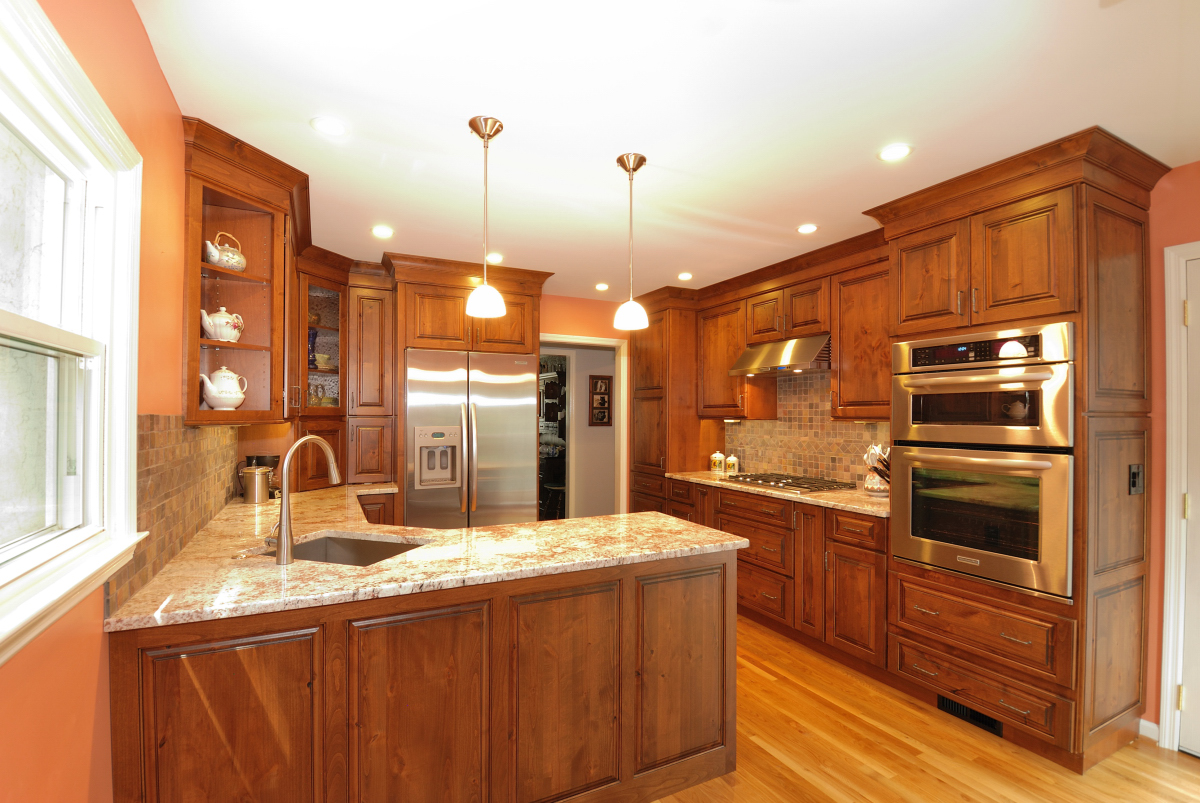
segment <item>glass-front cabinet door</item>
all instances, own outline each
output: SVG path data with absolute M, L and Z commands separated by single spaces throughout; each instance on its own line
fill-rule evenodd
M 344 416 L 346 412 L 345 400 L 346 340 L 346 287 L 331 281 L 300 273 L 300 323 L 299 330 L 302 334 L 298 358 L 301 384 L 300 414 L 304 416 Z

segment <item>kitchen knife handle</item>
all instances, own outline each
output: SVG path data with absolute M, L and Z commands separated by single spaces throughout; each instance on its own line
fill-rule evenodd
M 471 474 L 471 493 L 470 510 L 475 513 L 477 505 L 479 468 L 478 444 L 477 409 L 476 404 L 472 402 L 470 406 L 471 450 L 470 470 Z
M 459 449 L 460 465 L 459 475 L 460 483 L 460 512 L 464 514 L 467 512 L 467 483 L 466 479 L 463 475 L 466 465 L 466 451 L 462 442 L 460 441 Z M 464 402 L 460 404 L 461 420 L 461 428 L 460 432 L 464 438 L 467 431 L 467 404 Z

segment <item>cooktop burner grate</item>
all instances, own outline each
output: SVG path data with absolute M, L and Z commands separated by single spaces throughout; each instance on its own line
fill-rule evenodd
M 852 490 L 856 488 L 855 483 L 842 482 L 825 479 L 774 473 L 758 473 L 756 474 L 740 474 L 727 476 L 726 480 L 752 485 L 759 485 L 784 490 L 824 491 L 839 490 Z

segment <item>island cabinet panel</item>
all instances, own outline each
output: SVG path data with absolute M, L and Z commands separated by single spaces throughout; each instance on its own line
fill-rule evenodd
M 889 291 L 891 280 L 887 260 L 834 275 L 831 281 L 831 417 L 858 420 L 889 419 L 892 375 L 889 324 L 893 317 Z
M 727 602 L 726 573 L 721 565 L 699 569 L 637 578 L 636 600 L 635 745 L 635 771 L 642 773 L 725 744 L 727 715 L 733 693 L 725 659 Z
M 140 671 L 144 696 L 155 703 L 143 710 L 145 799 L 165 803 L 177 801 L 255 800 L 264 803 L 302 803 L 320 799 L 321 711 L 320 700 L 321 660 L 320 629 L 309 628 L 282 633 L 143 651 Z M 116 800 L 142 799 L 118 795 Z
M 350 800 L 368 803 L 413 800 L 479 801 L 485 799 L 487 787 L 490 603 L 478 603 L 349 622 L 350 772 Z
M 620 694 L 620 607 L 618 582 L 513 598 L 511 602 L 513 671 L 512 688 L 515 746 L 513 771 L 516 803 L 559 800 L 618 780 L 619 768 Z
M 351 416 L 389 416 L 394 414 L 392 371 L 396 370 L 393 351 L 394 311 L 394 295 L 391 291 L 353 286 L 349 288 L 349 403 L 347 414 Z
M 970 229 L 967 220 L 940 225 L 904 236 L 893 241 L 891 248 L 894 294 L 897 306 L 896 335 L 906 335 L 966 325 L 969 321 L 968 293 L 970 282 L 969 245 Z
M 883 667 L 887 659 L 886 634 L 886 555 L 828 540 L 826 544 L 827 571 L 825 581 L 825 641 L 832 646 Z

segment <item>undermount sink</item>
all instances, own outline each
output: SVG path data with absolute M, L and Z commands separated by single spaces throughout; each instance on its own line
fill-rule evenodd
M 368 566 L 414 549 L 422 544 L 388 541 L 381 541 L 333 536 L 325 536 L 294 544 L 292 554 L 295 559 L 300 560 L 358 566 Z M 276 553 L 274 549 L 261 554 L 265 556 L 274 557 Z

